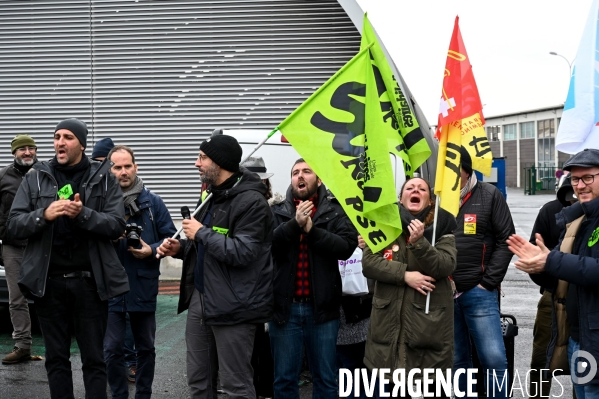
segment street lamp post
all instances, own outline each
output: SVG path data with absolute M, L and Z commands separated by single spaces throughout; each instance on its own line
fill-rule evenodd
M 563 58 L 568 64 L 569 68 L 569 75 L 568 80 L 569 82 L 572 75 L 572 63 L 564 56 L 555 52 L 552 51 L 548 54 Z

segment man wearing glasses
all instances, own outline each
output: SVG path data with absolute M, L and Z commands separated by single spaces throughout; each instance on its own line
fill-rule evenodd
M 215 135 L 201 143 L 196 163 L 202 182 L 206 184 L 212 195 L 203 209 L 193 218 L 187 218 L 181 222 L 186 239 L 166 239 L 156 251 L 161 256 L 175 256 L 183 259 L 183 264 L 178 312 L 188 310 L 185 336 L 187 348 L 187 376 L 191 398 L 217 398 L 217 372 L 222 390 L 231 398 L 256 399 L 251 361 L 256 328 L 271 319 L 273 306 L 273 268 L 271 260 L 271 248 L 273 224 L 271 211 L 265 197 L 267 189 L 258 175 L 240 166 L 242 150 L 236 139 L 226 135 Z
M 518 269 L 530 274 L 535 282 L 545 288 L 553 290 L 553 309 L 552 338 L 547 352 L 549 369 L 554 370 L 560 368 L 566 370 L 570 369 L 575 392 L 578 399 L 599 397 L 599 373 L 597 373 L 597 360 L 599 360 L 599 198 L 599 149 L 585 149 L 566 161 L 563 169 L 571 172 L 571 182 L 579 202 L 565 208 L 556 215 L 558 226 L 565 231 L 558 246 L 551 251 L 547 249 L 540 235 L 536 236 L 538 247 L 519 236 L 513 235 L 508 240 L 509 249 L 520 258 L 515 264 Z
M 16 193 L 25 175 L 37 160 L 36 155 L 36 142 L 28 135 L 18 135 L 11 141 L 11 150 L 14 157 L 14 162 L 0 169 L 0 238 L 3 244 L 3 257 L 7 284 L 9 292 L 9 309 L 13 330 L 12 336 L 15 342 L 13 350 L 2 359 L 2 364 L 14 364 L 30 359 L 30 349 L 32 344 L 30 315 L 27 300 L 21 292 L 17 284 L 23 255 L 27 240 L 21 240 L 13 239 L 5 233 L 9 212 Z

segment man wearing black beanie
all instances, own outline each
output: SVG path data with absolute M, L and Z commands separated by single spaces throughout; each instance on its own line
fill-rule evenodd
M 85 123 L 77 119 L 66 119 L 56 126 L 54 136 L 55 157 L 49 161 L 36 163 L 25 176 L 18 190 L 10 212 L 7 230 L 9 235 L 16 239 L 28 239 L 28 244 L 24 252 L 19 285 L 22 291 L 28 291 L 34 298 L 46 351 L 46 366 L 51 398 L 73 397 L 73 385 L 70 358 L 70 325 L 74 325 L 74 334 L 81 352 L 83 377 L 88 397 L 106 398 L 106 367 L 104 362 L 103 343 L 107 322 L 107 300 L 127 292 L 129 288 L 127 275 L 111 243 L 122 235 L 125 229 L 123 197 L 109 164 L 89 160 L 83 153 L 86 146 L 87 130 Z
M 456 291 L 454 306 L 454 369 L 473 368 L 471 345 L 471 336 L 476 348 L 481 368 L 489 371 L 490 375 L 496 375 L 497 379 L 490 379 L 495 385 L 487 387 L 488 392 L 495 392 L 495 398 L 508 397 L 507 384 L 500 386 L 496 381 L 503 381 L 508 366 L 502 332 L 498 299 L 498 289 L 507 271 L 512 255 L 505 242 L 515 231 L 510 211 L 501 192 L 492 184 L 478 181 L 474 172 L 471 155 L 466 148 L 461 147 L 461 176 L 460 207 L 456 219 L 458 226 L 454 231 L 457 252 L 457 266 L 452 276 Z M 465 376 L 460 376 L 458 382 L 460 390 L 465 391 L 467 385 Z
M 255 173 L 239 167 L 243 151 L 234 137 L 217 134 L 202 143 L 196 163 L 202 181 L 213 195 L 195 219 L 183 219 L 183 231 L 188 240 L 167 239 L 157 250 L 159 255 L 183 257 L 183 267 L 178 312 L 188 310 L 186 331 L 188 384 L 193 398 L 212 398 L 217 396 L 217 371 L 220 367 L 220 383 L 223 390 L 231 397 L 256 398 L 251 361 L 256 325 L 270 321 L 273 309 L 273 293 L 272 289 L 273 271 L 270 258 L 272 235 L 272 215 L 265 197 L 266 187 Z

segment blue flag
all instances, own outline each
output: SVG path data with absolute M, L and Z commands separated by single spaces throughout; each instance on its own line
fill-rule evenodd
M 576 153 L 586 148 L 599 148 L 599 73 L 597 69 L 599 65 L 599 33 L 598 29 L 599 9 L 599 0 L 594 0 L 588 15 L 588 19 L 586 23 L 578 50 L 561 121 L 558 130 L 556 141 L 556 148 L 560 151 L 572 154 Z

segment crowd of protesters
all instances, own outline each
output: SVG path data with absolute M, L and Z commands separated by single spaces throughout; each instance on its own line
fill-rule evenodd
M 568 362 L 577 351 L 587 351 L 599 360 L 599 254 L 594 248 L 599 239 L 599 150 L 583 150 L 564 164 L 569 179 L 558 192 L 558 200 L 541 209 L 530 241 L 516 235 L 508 204 L 495 186 L 477 180 L 468 151 L 461 149 L 460 206 L 457 218 L 441 209 L 435 217 L 435 200 L 429 183 L 421 178 L 408 179 L 400 190 L 398 207 L 404 233 L 382 250 L 374 253 L 359 235 L 342 208 L 310 166 L 299 158 L 290 171 L 290 183 L 286 195 L 273 194 L 264 160 L 252 157 L 242 164 L 242 149 L 233 137 L 217 133 L 200 144 L 196 163 L 204 189 L 199 196 L 200 213 L 183 219 L 180 239 L 163 200 L 147 188 L 139 175 L 133 149 L 106 138 L 97 142 L 89 159 L 86 153 L 88 129 L 83 120 L 65 119 L 55 126 L 53 159 L 38 162 L 36 142 L 28 135 L 17 135 L 10 143 L 15 162 L 0 170 L 0 234 L 9 293 L 14 349 L 1 360 L 5 365 L 31 359 L 31 322 L 26 298 L 34 300 L 44 341 L 47 373 L 51 398 L 74 398 L 69 339 L 74 334 L 81 352 L 86 398 L 106 398 L 108 385 L 113 398 L 128 398 L 127 380 L 135 382 L 136 398 L 151 398 L 155 366 L 156 310 L 160 257 L 172 256 L 183 260 L 178 313 L 186 311 L 187 377 L 191 398 L 216 398 L 220 391 L 231 398 L 298 398 L 304 354 L 313 380 L 313 398 L 336 398 L 339 394 L 338 369 L 472 369 L 474 348 L 481 368 L 509 378 L 499 307 L 499 290 L 513 254 L 519 257 L 515 267 L 531 275 L 543 292 L 535 325 L 532 367 L 553 369 L 560 367 L 571 373 L 577 398 L 599 398 L 599 374 L 582 382 L 576 371 L 568 369 Z M 351 256 L 358 246 L 363 249 L 363 276 L 368 279 L 369 293 L 360 297 L 343 296 L 338 262 Z M 509 397 L 507 385 L 492 386 L 493 397 Z M 466 393 L 466 375 L 461 375 L 455 388 Z M 380 392 L 393 388 L 381 386 Z

